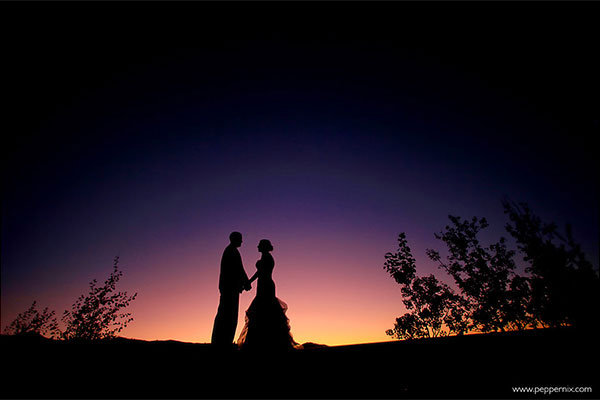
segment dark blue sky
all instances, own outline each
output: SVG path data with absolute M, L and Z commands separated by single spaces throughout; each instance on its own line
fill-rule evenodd
M 575 235 L 598 266 L 598 181 L 597 148 L 591 143 L 598 131 L 598 64 L 596 48 L 598 4 L 430 3 L 226 3 L 114 3 L 10 4 L 1 6 L 8 21 L 1 30 L 8 43 L 3 74 L 7 82 L 3 146 L 2 257 L 3 313 L 6 288 L 29 285 L 27 275 L 63 276 L 90 255 L 156 247 L 158 238 L 167 246 L 195 237 L 202 241 L 236 228 L 235 223 L 266 232 L 295 232 L 298 238 L 327 232 L 359 243 L 366 236 L 390 238 L 381 245 L 381 253 L 391 250 L 398 232 L 406 230 L 419 250 L 436 243 L 424 243 L 446 224 L 448 214 L 490 217 L 498 234 L 503 233 L 502 196 L 528 203 L 540 216 L 558 223 L 573 222 Z M 55 271 L 48 266 L 57 264 L 72 265 Z

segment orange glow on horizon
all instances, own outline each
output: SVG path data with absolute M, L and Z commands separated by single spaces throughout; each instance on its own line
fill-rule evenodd
M 283 239 L 273 241 L 276 247 L 273 253 L 276 263 L 273 276 L 276 284 L 277 296 L 287 304 L 292 336 L 299 343 L 311 342 L 329 345 L 339 345 L 388 341 L 393 339 L 384 333 L 404 311 L 399 287 L 383 270 L 383 252 L 379 243 L 345 241 L 333 242 L 318 238 L 288 241 L 283 234 Z M 137 298 L 128 308 L 134 319 L 118 336 L 143 340 L 172 340 L 196 343 L 209 343 L 219 300 L 218 285 L 219 264 L 222 251 L 226 244 L 219 240 L 220 246 L 205 243 L 201 240 L 192 238 L 186 243 L 179 242 L 165 245 L 149 253 L 145 248 L 120 254 L 120 266 L 124 273 L 116 289 L 138 294 Z M 37 299 L 39 306 L 54 309 L 59 320 L 63 310 L 69 309 L 79 295 L 88 291 L 87 282 L 95 278 L 102 282 L 108 274 L 111 263 L 109 257 L 98 260 L 100 275 L 80 274 L 69 281 L 56 277 L 57 283 L 43 293 L 24 293 L 22 299 Z M 254 244 L 262 237 L 275 237 L 275 235 L 245 236 L 241 252 L 246 271 L 250 276 L 255 270 L 254 264 L 259 256 Z M 255 285 L 252 290 L 241 294 L 236 340 L 244 325 L 245 312 L 256 293 Z M 12 304 L 6 307 L 11 311 L 2 317 L 2 326 L 7 326 L 18 313 L 24 311 L 31 301 L 23 300 L 23 304 Z

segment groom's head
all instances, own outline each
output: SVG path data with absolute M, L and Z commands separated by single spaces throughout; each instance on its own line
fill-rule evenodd
M 229 235 L 230 243 L 236 247 L 240 247 L 242 243 L 242 234 L 238 232 L 233 232 Z

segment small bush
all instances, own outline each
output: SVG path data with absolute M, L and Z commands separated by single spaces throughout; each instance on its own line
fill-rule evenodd
M 37 302 L 33 301 L 32 305 L 24 312 L 19 314 L 11 324 L 5 328 L 4 333 L 10 335 L 25 335 L 36 334 L 48 337 L 55 338 L 59 337 L 59 331 L 57 321 L 55 317 L 55 311 L 50 311 L 47 307 L 40 313 L 37 307 Z
M 90 290 L 87 295 L 81 295 L 73 305 L 71 311 L 65 311 L 61 320 L 66 323 L 66 328 L 62 335 L 65 340 L 78 339 L 93 340 L 111 338 L 124 329 L 133 319 L 130 313 L 122 312 L 137 295 L 128 296 L 127 292 L 115 292 L 116 286 L 123 272 L 118 269 L 119 257 L 115 257 L 112 272 L 102 287 L 98 287 L 96 278 L 89 283 Z

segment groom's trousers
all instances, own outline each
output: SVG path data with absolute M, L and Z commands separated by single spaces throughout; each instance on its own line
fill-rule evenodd
M 239 306 L 239 292 L 235 291 L 236 292 L 222 292 L 220 296 L 220 300 L 216 317 L 215 318 L 211 342 L 212 344 L 228 346 L 231 345 L 234 339 L 235 332 L 237 325 Z

